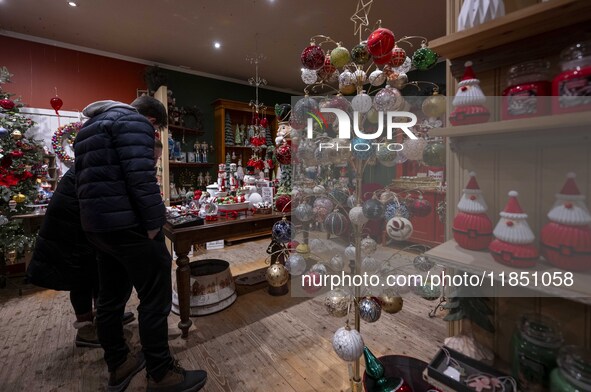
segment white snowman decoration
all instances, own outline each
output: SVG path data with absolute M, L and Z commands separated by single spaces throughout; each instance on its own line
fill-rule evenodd
M 411 237 L 413 232 L 413 228 L 412 224 L 408 219 L 401 217 L 394 217 L 387 222 L 386 227 L 387 233 L 389 237 L 396 241 L 404 241 Z

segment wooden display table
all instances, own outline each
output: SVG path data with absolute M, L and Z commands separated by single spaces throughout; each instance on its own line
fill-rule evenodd
M 236 219 L 229 219 L 220 217 L 217 221 L 205 221 L 203 225 L 183 228 L 174 228 L 168 223 L 162 228 L 166 237 L 172 241 L 177 258 L 177 268 L 176 272 L 179 307 L 181 321 L 177 324 L 182 333 L 182 337 L 187 339 L 189 329 L 192 324 L 190 317 L 190 271 L 188 254 L 193 243 L 203 243 L 254 234 L 269 235 L 274 223 L 282 219 L 283 215 L 290 217 L 290 213 L 284 214 L 275 212 L 271 214 L 251 215 L 240 216 Z

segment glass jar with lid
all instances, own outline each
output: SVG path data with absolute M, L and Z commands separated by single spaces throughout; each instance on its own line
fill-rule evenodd
M 518 321 L 516 330 L 512 338 L 512 374 L 518 382 L 521 390 L 528 391 L 544 391 L 548 389 L 550 372 L 555 368 L 559 349 L 563 343 L 563 339 L 559 323 L 547 317 L 537 314 L 523 314 Z
M 565 346 L 560 350 L 557 361 L 558 367 L 553 370 L 550 377 L 550 392 L 584 392 L 591 391 L 591 351 L 578 346 Z
M 566 113 L 591 109 L 591 40 L 575 43 L 561 51 L 560 62 L 562 72 L 553 79 L 553 95 L 560 97 L 553 102 L 553 113 Z
M 503 102 L 501 115 L 503 120 L 537 116 L 550 114 L 550 105 L 549 98 L 538 98 L 539 96 L 551 96 L 550 67 L 550 62 L 540 59 L 517 64 L 510 67 L 507 77 L 507 83 L 508 87 L 503 91 Z

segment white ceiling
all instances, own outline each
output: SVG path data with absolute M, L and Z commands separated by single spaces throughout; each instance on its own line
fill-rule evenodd
M 66 0 L 0 0 L 0 33 L 9 34 L 16 33 L 55 41 L 177 67 L 187 67 L 191 70 L 238 80 L 244 82 L 254 75 L 254 67 L 245 58 L 259 52 L 267 58 L 260 65 L 260 76 L 268 80 L 268 86 L 293 91 L 302 91 L 305 86 L 300 78 L 300 53 L 309 43 L 310 36 L 320 34 L 327 35 L 350 49 L 360 40 L 353 34 L 354 26 L 350 19 L 356 10 L 358 0 L 102 0 L 76 0 L 78 7 L 69 7 Z M 392 30 L 397 39 L 403 36 L 420 35 L 432 39 L 445 35 L 445 0 L 374 0 L 368 18 L 372 29 L 380 18 L 383 26 Z M 217 50 L 213 48 L 213 41 L 221 42 L 222 47 Z M 367 30 L 363 35 L 364 40 L 370 34 Z

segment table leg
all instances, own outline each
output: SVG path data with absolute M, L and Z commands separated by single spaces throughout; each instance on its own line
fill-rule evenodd
M 188 338 L 188 333 L 192 323 L 190 316 L 190 297 L 191 293 L 190 284 L 190 270 L 188 254 L 189 246 L 179 246 L 175 243 L 175 250 L 177 257 L 176 263 L 177 263 L 176 275 L 177 283 L 177 290 L 179 306 L 179 311 L 181 320 L 178 324 L 179 329 L 182 331 L 182 338 Z

